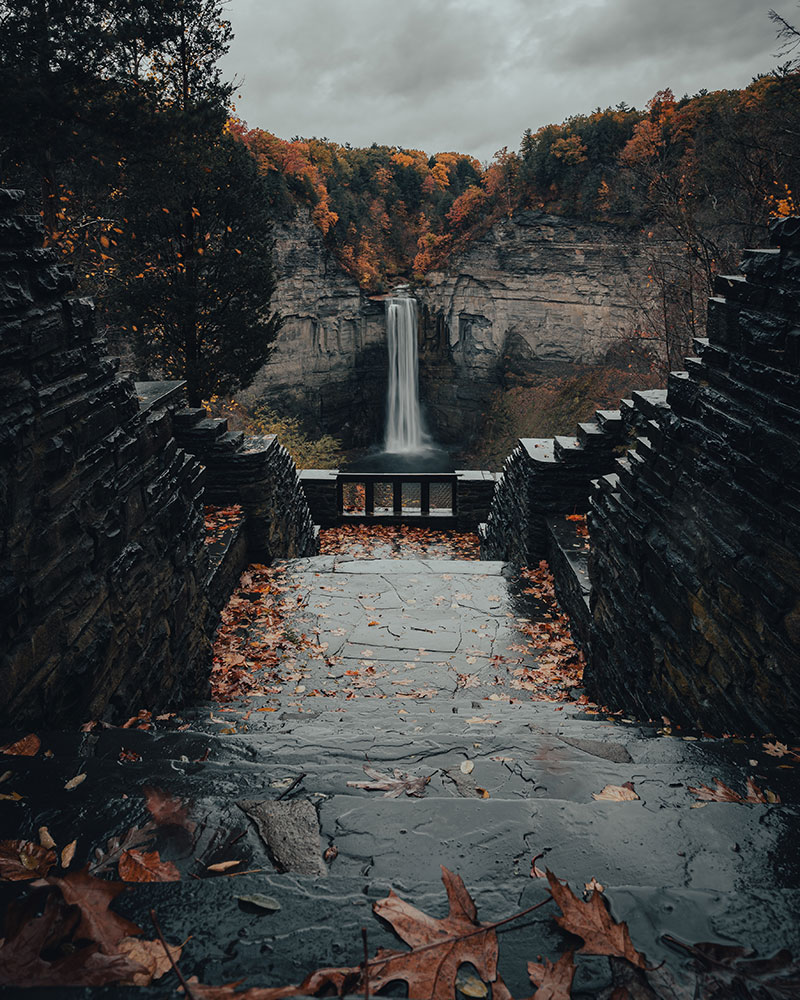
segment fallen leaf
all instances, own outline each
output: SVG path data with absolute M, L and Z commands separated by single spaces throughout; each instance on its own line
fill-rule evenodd
M 601 801 L 609 801 L 618 802 L 639 800 L 639 796 L 634 792 L 632 782 L 627 782 L 619 786 L 611 784 L 607 785 L 598 793 L 592 793 L 592 797 L 596 800 Z
M 143 967 L 143 971 L 135 973 L 128 981 L 136 986 L 149 986 L 153 981 L 162 977 L 171 970 L 172 965 L 160 940 L 142 940 L 138 938 L 129 937 L 123 939 L 118 946 L 118 952 L 132 961 Z M 175 963 L 181 957 L 182 945 L 167 945 L 172 959 Z
M 23 756 L 34 756 L 39 750 L 41 746 L 41 742 L 37 734 L 31 733 L 17 741 L 6 745 L 0 748 L 0 753 L 8 755 Z
M 120 856 L 118 868 L 120 877 L 127 882 L 171 882 L 180 880 L 180 874 L 176 866 L 171 861 L 162 861 L 158 851 L 144 852 L 133 850 L 127 850 Z
M 584 943 L 580 950 L 581 954 L 621 957 L 640 968 L 646 968 L 646 958 L 633 947 L 627 925 L 623 922 L 618 923 L 613 920 L 600 894 L 594 892 L 587 903 L 579 899 L 549 869 L 546 873 L 552 896 L 562 912 L 562 916 L 555 918 L 557 923 L 565 930 L 583 939 Z
M 71 872 L 62 877 L 50 877 L 49 881 L 59 888 L 65 901 L 78 906 L 80 911 L 80 922 L 74 937 L 96 942 L 105 955 L 116 955 L 116 947 L 123 938 L 138 935 L 141 931 L 135 924 L 109 909 L 110 903 L 126 889 L 124 884 L 96 878 L 89 874 L 87 868 L 76 872 Z
M 47 848 L 56 848 L 56 843 L 50 834 L 48 829 L 45 825 L 39 828 L 39 840 L 42 847 Z
M 470 774 L 474 769 L 474 761 L 467 759 L 462 761 L 460 765 L 460 771 L 464 774 Z
M 64 789 L 70 791 L 77 787 L 86 779 L 87 775 L 84 773 L 77 775 L 71 779 L 64 785 Z
M 700 802 L 729 802 L 741 804 L 745 803 L 756 804 L 775 804 L 781 802 L 780 796 L 769 790 L 762 791 L 754 782 L 752 778 L 748 778 L 746 782 L 747 795 L 743 796 L 716 778 L 714 778 L 714 789 L 704 784 L 697 787 L 689 786 L 689 791 L 695 795 Z
M 709 942 L 689 945 L 666 934 L 663 939 L 668 943 L 689 953 L 693 958 L 699 982 L 696 995 L 723 999 L 728 997 L 779 998 L 790 998 L 800 996 L 800 969 L 786 948 L 768 958 L 759 958 L 754 951 L 740 946 L 732 946 Z
M 41 900 L 35 892 L 22 900 L 10 903 L 5 914 L 4 938 L 0 943 L 0 985 L 21 986 L 26 988 L 52 986 L 62 989 L 66 984 L 78 986 L 100 986 L 125 981 L 142 972 L 142 966 L 119 954 L 100 954 L 96 942 L 88 946 L 75 945 L 81 941 L 81 914 L 55 892 L 51 890 L 41 910 Z
M 75 854 L 77 843 L 77 839 L 76 839 L 62 849 L 61 856 L 61 866 L 66 869 L 70 866 Z
M 240 896 L 234 896 L 238 901 L 255 907 L 266 912 L 275 912 L 281 910 L 281 904 L 273 897 L 257 893 L 255 894 Z
M 404 793 L 408 796 L 420 797 L 424 795 L 425 787 L 430 780 L 430 776 L 413 776 L 402 772 L 398 769 L 394 769 L 393 776 L 382 773 L 367 765 L 363 765 L 363 771 L 373 780 L 366 782 L 347 781 L 347 786 L 372 791 L 385 791 L 384 798 L 396 798 Z
M 324 860 L 328 863 L 332 863 L 338 855 L 338 847 L 335 845 L 330 845 L 323 853 Z
M 196 824 L 188 818 L 188 808 L 184 803 L 157 789 L 147 786 L 143 790 L 146 801 L 146 807 L 156 824 L 163 826 L 173 825 L 183 827 L 191 833 L 196 829 Z
M 468 724 L 474 725 L 481 724 L 498 724 L 499 720 L 486 717 L 480 717 L 474 716 L 466 720 Z
M 212 864 L 207 866 L 207 871 L 220 872 L 224 872 L 242 863 L 241 860 L 231 860 Z
M 12 793 L 0 793 L 0 800 L 15 801 L 19 801 L 23 799 L 22 795 L 15 791 L 10 792 Z
M 56 863 L 57 858 L 54 850 L 26 840 L 2 840 L 0 844 L 0 879 L 11 881 L 24 881 L 44 877 Z
M 566 951 L 555 964 L 546 959 L 543 964 L 529 962 L 527 968 L 532 983 L 537 989 L 532 1000 L 570 1000 L 572 984 L 576 970 L 573 951 Z
M 489 992 L 488 986 L 481 980 L 473 974 L 461 969 L 456 976 L 455 985 L 458 991 L 464 995 L 471 998 L 484 998 L 488 996 Z
M 585 883 L 585 892 L 593 891 L 601 893 L 604 892 L 604 886 L 597 881 L 593 876 L 589 883 Z

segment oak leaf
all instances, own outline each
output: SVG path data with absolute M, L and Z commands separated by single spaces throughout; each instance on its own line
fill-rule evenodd
M 25 881 L 46 876 L 57 860 L 55 851 L 27 840 L 2 840 L 0 844 L 0 879 L 11 881 Z
M 781 802 L 780 796 L 767 789 L 763 791 L 755 784 L 752 778 L 747 778 L 746 787 L 747 794 L 743 796 L 715 777 L 714 782 L 715 788 L 705 785 L 697 787 L 689 786 L 689 791 L 693 793 L 699 801 L 725 802 L 759 804 L 775 804 Z
M 171 861 L 162 861 L 158 851 L 144 852 L 133 850 L 127 850 L 120 857 L 118 867 L 120 877 L 127 882 L 171 882 L 180 880 L 180 874 L 176 866 Z
M 600 894 L 594 892 L 587 903 L 577 898 L 567 885 L 562 884 L 552 872 L 547 870 L 547 877 L 552 897 L 562 911 L 562 916 L 555 918 L 557 923 L 565 930 L 583 939 L 584 943 L 580 950 L 581 954 L 620 957 L 640 968 L 646 968 L 646 958 L 633 947 L 627 926 L 624 922 L 617 923 L 612 918 Z
M 555 964 L 546 959 L 543 964 L 528 962 L 528 973 L 533 985 L 538 987 L 532 1000 L 570 1000 L 572 984 L 576 970 L 573 951 L 566 951 Z
M 66 903 L 78 905 L 80 913 L 80 923 L 75 933 L 76 938 L 89 940 L 97 943 L 104 954 L 113 956 L 117 951 L 117 946 L 123 938 L 137 935 L 141 933 L 137 925 L 108 909 L 111 903 L 125 888 L 124 884 L 98 879 L 89 874 L 88 868 L 68 874 L 62 878 L 51 877 L 48 881 L 60 889 Z
M 415 949 L 441 942 L 441 947 L 431 947 L 423 951 L 405 953 L 380 951 L 369 967 L 370 992 L 376 992 L 397 979 L 407 983 L 409 999 L 452 996 L 454 983 L 460 966 L 465 963 L 472 964 L 481 980 L 492 985 L 493 1000 L 510 1000 L 510 995 L 497 971 L 498 947 L 495 929 L 480 930 L 483 925 L 477 921 L 477 909 L 461 878 L 442 866 L 442 876 L 449 902 L 449 914 L 443 919 L 433 918 L 403 900 L 391 890 L 388 896 L 372 905 L 374 912 L 389 923 L 405 943 Z

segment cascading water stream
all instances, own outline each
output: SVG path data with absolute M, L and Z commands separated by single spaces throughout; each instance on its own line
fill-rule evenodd
M 387 340 L 389 357 L 385 451 L 389 453 L 414 453 L 423 450 L 426 444 L 419 404 L 418 387 L 417 330 L 416 300 L 409 296 L 386 299 Z

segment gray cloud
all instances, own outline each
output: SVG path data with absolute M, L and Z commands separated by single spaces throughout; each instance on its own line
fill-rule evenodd
M 553 0 L 285 0 L 279 3 L 256 0 L 231 0 L 226 10 L 236 36 L 222 69 L 241 80 L 237 110 L 250 125 L 266 128 L 285 138 L 317 135 L 360 146 L 376 142 L 434 151 L 459 150 L 488 160 L 499 147 L 517 148 L 522 131 L 622 101 L 642 107 L 656 90 L 669 86 L 678 94 L 746 85 L 755 74 L 773 69 L 778 46 L 766 6 L 745 0 L 562 0 L 556 9 Z M 779 3 L 777 8 L 791 19 L 796 10 Z

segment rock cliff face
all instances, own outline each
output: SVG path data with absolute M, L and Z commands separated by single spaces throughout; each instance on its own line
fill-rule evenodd
M 432 420 L 442 440 L 454 440 L 477 427 L 465 427 L 464 419 L 476 421 L 491 392 L 510 377 L 600 358 L 614 342 L 630 334 L 639 323 L 636 301 L 646 283 L 646 266 L 631 235 L 613 226 L 585 224 L 539 212 L 525 212 L 497 224 L 444 272 L 432 273 L 418 294 L 423 305 L 421 382 Z
M 384 310 L 381 303 L 370 302 L 325 246 L 320 232 L 311 221 L 307 210 L 299 208 L 294 218 L 275 230 L 275 256 L 277 289 L 270 306 L 285 318 L 267 364 L 242 399 L 251 403 L 263 399 L 278 407 L 300 415 L 315 429 L 340 435 L 349 443 L 370 443 L 375 437 L 375 422 L 382 426 L 386 379 Z
M 482 411 L 492 392 L 508 377 L 598 357 L 638 324 L 634 300 L 646 282 L 645 267 L 630 236 L 615 227 L 583 224 L 537 212 L 526 212 L 499 223 L 443 272 L 430 274 L 427 285 L 417 291 L 420 307 L 420 391 L 432 430 L 441 441 L 462 441 L 479 428 Z M 264 398 L 303 416 L 316 428 L 342 435 L 350 443 L 369 443 L 381 438 L 386 381 L 385 322 L 382 303 L 369 300 L 335 260 L 305 210 L 299 210 L 293 220 L 275 230 L 278 288 L 272 304 L 285 318 L 271 357 L 244 400 Z

